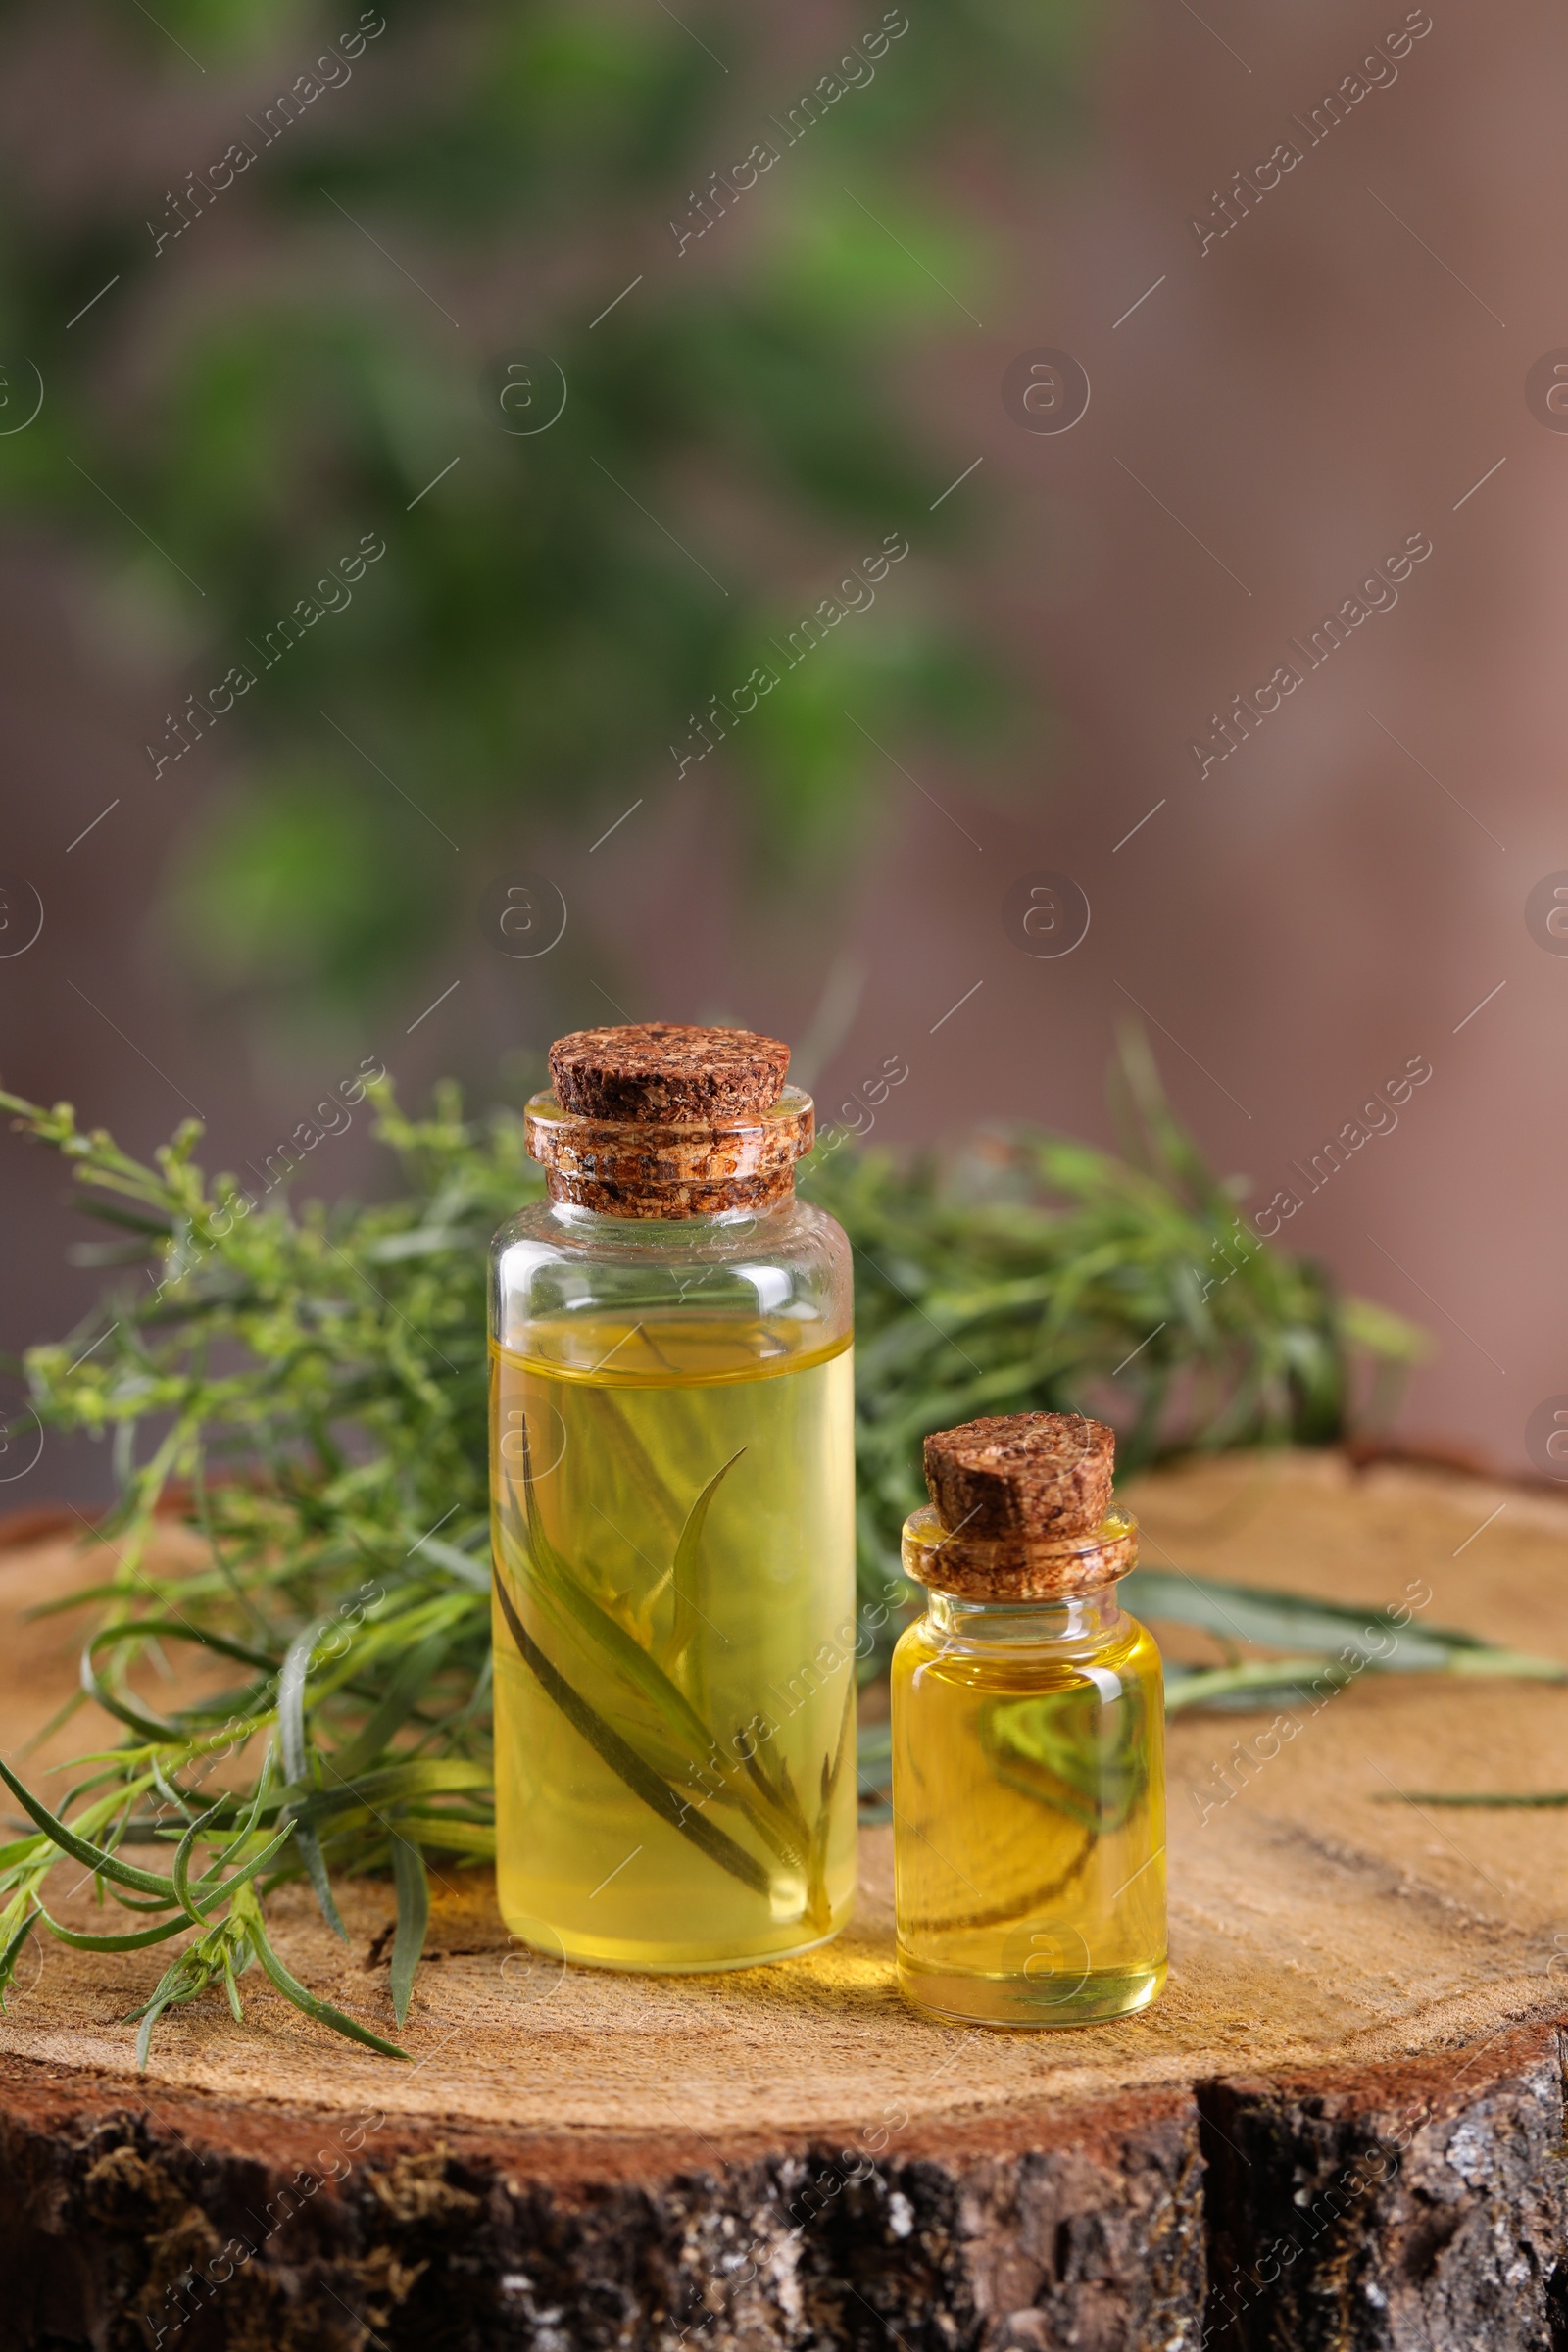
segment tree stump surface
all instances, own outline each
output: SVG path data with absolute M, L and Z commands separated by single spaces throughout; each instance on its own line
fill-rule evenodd
M 1560 2023 L 1568 2014 L 1568 1811 L 1433 1811 L 1400 1797 L 1424 1789 L 1568 1789 L 1568 1690 L 1538 1684 L 1365 1676 L 1255 1748 L 1273 1714 L 1179 1716 L 1170 1726 L 1171 1980 L 1159 2004 L 1123 2024 L 1036 2034 L 935 2025 L 902 2003 L 893 1977 L 890 1830 L 865 1833 L 858 1913 L 839 1941 L 807 1959 L 721 1977 L 639 1979 L 554 1967 L 509 1940 L 486 1874 L 442 1868 L 400 2066 L 307 2022 L 252 1971 L 242 2028 L 216 1997 L 165 2017 L 141 2078 L 125 2014 L 158 1979 L 163 1950 L 107 1958 L 35 1941 L 0 2027 L 0 2348 L 484 2346 L 906 2347 L 906 2352 L 1303 2347 L 1568 2347 Z M 1416 1616 L 1568 1659 L 1568 1499 L 1435 1469 L 1293 1454 L 1226 1457 L 1151 1476 L 1134 1491 L 1147 1561 L 1386 1607 L 1430 1587 Z M 23 1612 L 97 1572 L 58 1536 L 0 1551 L 0 1738 L 12 1755 L 73 1687 L 79 1621 Z M 270 1904 L 281 1956 L 312 1988 L 388 2034 L 388 1888 L 358 1881 L 339 1891 L 351 1945 L 330 1936 L 303 1888 Z M 81 1753 L 98 1736 L 83 1711 L 40 1754 Z M 91 1918 L 72 1865 L 54 1880 L 67 1918 Z

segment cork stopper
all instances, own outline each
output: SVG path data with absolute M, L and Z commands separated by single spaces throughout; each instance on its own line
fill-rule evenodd
M 545 1168 L 552 1199 L 625 1218 L 682 1220 L 739 1209 L 764 1210 L 789 1198 L 795 1162 L 814 1142 L 814 1108 L 809 1096 L 785 1084 L 790 1050 L 783 1043 L 749 1031 L 655 1023 L 585 1030 L 559 1040 L 548 1055 L 555 1088 L 532 1099 L 524 1115 L 527 1150 Z
M 1110 1501 L 1114 1458 L 1114 1433 L 1106 1424 L 1075 1414 L 1038 1412 L 982 1418 L 925 1438 L 923 1463 L 928 1493 L 946 1528 L 974 1537 L 1064 1537 L 1088 1533 L 1101 1522 Z
M 1130 1516 L 1110 1508 L 1115 1435 L 1106 1424 L 1079 1415 L 1041 1412 L 985 1418 L 929 1436 L 924 1442 L 924 1466 L 931 1505 L 913 1514 L 905 1528 L 903 1557 L 906 1573 L 917 1581 L 965 1598 L 1030 1601 L 1067 1598 L 1111 1581 L 1135 1565 L 1137 1530 Z
M 790 1048 L 778 1040 L 741 1029 L 648 1023 L 591 1029 L 573 1033 L 553 1044 L 548 1059 L 556 1097 L 563 1108 L 598 1120 L 710 1124 L 766 1110 L 780 1099 L 789 1065 Z

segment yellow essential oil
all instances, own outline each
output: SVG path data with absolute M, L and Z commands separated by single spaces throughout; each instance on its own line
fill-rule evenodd
M 834 1222 L 770 1180 L 760 1200 L 730 1207 L 734 1171 L 700 1187 L 688 1177 L 694 1161 L 711 1171 L 714 1130 L 732 1159 L 745 1115 L 707 1116 L 650 1146 L 646 1122 L 593 1120 L 544 1097 L 530 1106 L 530 1145 L 550 1170 L 552 1199 L 504 1227 L 496 1251 L 491 1382 L 498 1893 L 507 1926 L 531 1945 L 570 1961 L 648 1972 L 718 1969 L 782 1958 L 821 1943 L 848 1920 L 856 1880 L 853 1399 L 848 1247 Z M 748 1033 L 594 1031 L 602 1055 L 625 1055 L 627 1037 L 722 1039 Z
M 1117 1607 L 1114 1578 L 1136 1562 L 1136 1527 L 1125 1513 L 1110 1511 L 1090 1535 L 950 1537 L 934 1508 L 915 1513 L 906 1527 L 905 1571 L 930 1586 L 927 1614 L 902 1636 L 891 1667 L 898 1982 L 912 2002 L 943 2017 L 1010 2028 L 1074 2027 L 1133 2013 L 1157 1997 L 1166 1976 L 1163 1690 L 1159 1653 L 1151 1634 Z
M 650 1970 L 727 1966 L 803 1951 L 838 1931 L 848 1916 L 855 1885 L 852 1357 L 847 1342 L 811 1351 L 788 1326 L 650 1318 L 542 1330 L 532 1355 L 494 1352 L 496 1557 L 524 1631 L 564 1683 L 675 1800 L 661 1814 L 612 1743 L 596 1743 L 497 1623 L 498 1886 L 503 1917 L 522 1936 L 546 1922 L 569 1959 Z

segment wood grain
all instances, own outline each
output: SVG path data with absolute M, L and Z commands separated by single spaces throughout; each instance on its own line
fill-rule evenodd
M 215 2000 L 167 2019 L 139 2081 L 125 2013 L 159 1973 L 158 1951 L 113 1960 L 47 1945 L 0 2024 L 0 2345 L 539 2345 L 884 2346 L 1023 2352 L 1057 2346 L 1551 2346 L 1568 2341 L 1558 2019 L 1568 2012 L 1568 1813 L 1423 1811 L 1401 1789 L 1568 1787 L 1568 1692 L 1547 1686 L 1363 1678 L 1270 1742 L 1262 1716 L 1178 1718 L 1171 1730 L 1172 1975 L 1164 2000 L 1136 2020 L 1056 2034 L 967 2034 L 928 2023 L 901 2004 L 892 1978 L 889 1833 L 866 1835 L 857 1920 L 824 1953 L 734 1977 L 642 1980 L 558 1969 L 511 1946 L 482 1874 L 445 1873 L 399 2067 L 341 2043 L 260 1985 L 242 2030 Z M 1568 1503 L 1454 1474 L 1296 1456 L 1228 1458 L 1160 1475 L 1134 1493 L 1150 1560 L 1386 1606 L 1429 1586 L 1423 1616 L 1568 1658 Z M 70 1619 L 24 1625 L 24 1606 L 91 1571 L 57 1538 L 0 1556 L 0 1701 L 9 1750 L 48 1714 L 74 1671 Z M 300 1891 L 275 1899 L 278 1948 L 313 1988 L 389 2032 L 384 1887 L 347 1889 L 348 1947 L 330 1937 Z M 89 1745 L 78 1716 L 56 1752 Z

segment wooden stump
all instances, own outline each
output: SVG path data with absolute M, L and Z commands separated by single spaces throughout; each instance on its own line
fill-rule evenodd
M 1438 2352 L 1568 2346 L 1560 2021 L 1568 2011 L 1568 1812 L 1433 1812 L 1399 1801 L 1401 1789 L 1568 1788 L 1568 1692 L 1547 1686 L 1361 1678 L 1257 1761 L 1258 1716 L 1178 1718 L 1171 1737 L 1172 1979 L 1160 2004 L 1125 2024 L 1046 2034 L 972 2034 L 923 2021 L 893 1986 L 888 1831 L 867 1834 L 857 1922 L 822 1954 L 735 1977 L 639 1980 L 550 1967 L 510 1945 L 481 1874 L 446 1871 L 399 2067 L 309 2024 L 252 1975 L 243 2029 L 216 1999 L 168 2017 L 139 2079 L 124 2014 L 162 1969 L 158 1950 L 115 1960 L 44 1945 L 0 2024 L 0 2345 L 237 2347 L 714 2347 L 901 2346 L 911 2352 L 1367 2346 Z M 1386 1605 L 1425 1579 L 1425 1616 L 1568 1658 L 1568 1502 L 1454 1475 L 1303 1456 L 1229 1458 L 1151 1478 L 1137 1495 L 1150 1560 Z M 0 1701 L 12 1749 L 71 1687 L 76 1636 L 69 1619 L 22 1626 L 23 1608 L 87 1572 L 59 1540 L 0 1554 Z M 300 1978 L 385 2032 L 387 1891 L 359 1883 L 343 1903 L 353 1946 L 336 1943 L 298 1890 L 274 1903 L 280 1949 Z M 89 1746 L 78 1716 L 55 1753 Z

